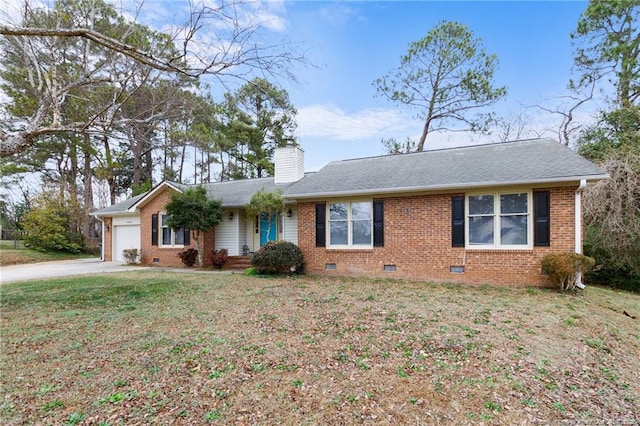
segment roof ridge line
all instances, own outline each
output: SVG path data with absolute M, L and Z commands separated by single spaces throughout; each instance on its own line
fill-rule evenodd
M 451 147 L 432 149 L 416 152 L 393 154 L 385 154 L 372 156 L 352 158 L 340 160 L 336 160 L 329 162 L 332 163 L 347 162 L 351 161 L 364 160 L 377 158 L 396 157 L 413 155 L 417 155 L 435 152 L 452 151 L 457 150 L 479 148 L 484 147 L 519 143 L 537 141 L 547 141 L 556 142 L 550 138 L 529 138 L 527 139 L 522 139 L 507 141 L 482 143 L 480 144 Z

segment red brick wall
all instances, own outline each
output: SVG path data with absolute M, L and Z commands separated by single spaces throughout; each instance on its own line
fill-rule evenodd
M 110 217 L 103 218 L 104 223 L 103 227 L 104 237 L 104 248 L 103 246 L 104 254 L 104 260 L 109 262 L 113 261 L 112 248 L 112 231 L 113 233 L 112 224 L 112 218 Z
M 195 237 L 192 231 L 190 241 L 190 245 L 179 248 L 166 248 L 159 245 L 152 245 L 151 234 L 151 223 L 153 214 L 159 214 L 165 211 L 165 207 L 174 191 L 166 189 L 159 193 L 147 204 L 140 209 L 140 217 L 141 223 L 140 227 L 141 237 L 141 263 L 145 265 L 176 267 L 184 266 L 181 259 L 178 257 L 178 253 L 191 248 L 195 248 Z M 213 243 L 214 233 L 215 232 L 212 231 L 200 236 L 200 246 L 206 263 L 207 255 L 214 247 Z M 160 243 L 161 237 L 160 228 L 158 237 Z
M 304 255 L 307 272 L 312 274 L 333 275 L 355 275 L 375 277 L 396 277 L 417 280 L 429 280 L 459 282 L 474 284 L 486 283 L 504 285 L 547 285 L 547 279 L 541 272 L 540 259 L 550 252 L 574 251 L 574 187 L 550 188 L 551 193 L 551 247 L 536 247 L 526 250 L 486 250 L 455 248 L 451 247 L 451 196 L 456 194 L 422 195 L 384 198 L 384 247 L 361 250 L 338 250 L 315 247 L 315 201 L 298 204 L 298 241 Z M 464 266 L 464 273 L 450 273 L 450 266 Z M 396 265 L 396 272 L 383 271 L 384 265 Z M 325 270 L 326 263 L 335 263 L 336 270 Z

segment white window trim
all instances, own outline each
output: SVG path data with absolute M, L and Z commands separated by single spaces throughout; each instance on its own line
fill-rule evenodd
M 169 228 L 171 233 L 171 244 L 163 244 L 163 230 L 166 226 L 163 226 L 163 220 L 162 220 L 164 216 L 169 216 L 169 214 L 165 212 L 159 213 L 158 228 L 158 246 L 161 248 L 185 248 L 184 244 L 175 244 L 176 232 L 175 230 Z
M 326 221 L 326 246 L 328 249 L 363 250 L 373 249 L 373 199 L 359 199 L 340 200 L 329 200 L 326 204 L 326 215 L 325 213 Z M 370 244 L 365 245 L 363 244 L 353 245 L 352 240 L 353 236 L 352 227 L 353 222 L 352 217 L 352 212 L 351 205 L 354 203 L 369 203 L 371 207 L 370 230 L 371 239 Z M 346 245 L 331 245 L 331 230 L 330 209 L 331 204 L 339 204 L 349 204 L 347 220 L 348 244 Z
M 482 191 L 465 194 L 465 247 L 470 250 L 481 250 L 494 249 L 503 250 L 526 249 L 533 249 L 533 197 L 531 189 L 525 189 L 513 188 L 515 189 L 496 191 Z M 500 196 L 510 194 L 520 194 L 527 193 L 527 244 L 518 245 L 514 244 L 500 244 L 500 238 L 501 235 L 500 230 Z M 469 228 L 470 224 L 469 205 L 469 196 L 492 195 L 494 198 L 494 211 L 493 215 L 494 219 L 494 244 L 470 244 L 469 239 Z

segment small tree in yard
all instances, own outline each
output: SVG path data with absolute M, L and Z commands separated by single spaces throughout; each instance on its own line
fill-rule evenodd
M 285 206 L 282 191 L 279 189 L 269 192 L 263 188 L 252 196 L 251 200 L 245 207 L 246 212 L 249 217 L 261 214 L 266 215 L 267 222 L 270 226 L 277 214 L 283 211 Z M 269 236 L 270 228 L 266 231 Z
M 200 238 L 201 234 L 210 230 L 220 222 L 221 214 L 221 201 L 208 198 L 205 189 L 200 186 L 198 187 L 189 189 L 182 193 L 177 193 L 173 195 L 170 201 L 166 206 L 166 210 L 170 217 L 168 221 L 168 226 L 173 229 L 185 228 L 190 230 L 193 234 L 195 241 L 196 250 L 198 251 L 198 263 L 199 267 L 203 267 L 203 259 L 202 250 L 200 246 Z

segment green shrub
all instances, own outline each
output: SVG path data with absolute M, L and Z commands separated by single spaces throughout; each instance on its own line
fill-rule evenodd
M 24 231 L 24 242 L 26 246 L 41 251 L 59 251 L 75 253 L 80 253 L 82 250 L 82 240 L 80 236 L 70 231 L 68 214 L 60 207 L 49 205 L 44 205 L 33 209 L 24 215 L 21 222 L 21 225 Z
M 248 276 L 255 276 L 259 275 L 257 270 L 253 267 L 249 267 L 251 268 L 248 268 L 243 271 L 243 275 Z
M 190 267 L 194 266 L 197 260 L 198 255 L 198 251 L 192 248 L 191 248 L 184 251 L 178 253 L 178 257 L 180 257 L 182 261 L 182 263 L 189 267 Z
M 640 273 L 634 270 L 629 263 L 620 261 L 617 256 L 600 242 L 593 231 L 594 227 L 590 227 L 585 234 L 584 247 L 585 255 L 595 258 L 596 265 L 592 270 L 585 274 L 585 279 L 588 283 L 601 285 L 619 289 L 640 292 Z
M 300 273 L 303 272 L 304 261 L 302 251 L 294 244 L 287 241 L 272 241 L 263 246 L 259 250 L 254 256 L 252 260 L 252 264 L 260 274 Z
M 210 262 L 215 269 L 220 269 L 227 263 L 228 259 L 228 249 L 220 249 L 218 250 L 214 250 L 209 254 L 208 258 L 209 264 Z
M 559 286 L 561 290 L 572 290 L 576 287 L 578 275 L 587 271 L 594 267 L 595 262 L 593 258 L 576 253 L 558 253 L 546 255 L 542 260 L 542 268 L 551 280 Z

